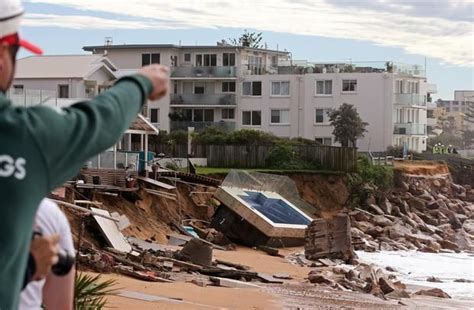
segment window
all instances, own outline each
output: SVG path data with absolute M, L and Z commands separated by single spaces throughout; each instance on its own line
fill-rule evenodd
M 151 123 L 160 123 L 159 118 L 159 113 L 160 109 L 150 109 L 150 117 Z
M 205 92 L 205 83 L 197 82 L 194 85 L 194 94 L 204 94 Z
M 235 66 L 235 54 L 233 53 L 223 53 L 223 66 Z
M 289 124 L 289 110 L 271 110 L 271 124 Z
M 331 95 L 332 93 L 332 80 L 317 80 L 316 83 L 316 95 Z
M 259 126 L 261 125 L 261 111 L 243 111 L 242 114 L 242 125 Z
M 204 118 L 204 114 L 203 110 L 200 110 L 196 109 L 194 110 L 193 111 L 193 121 L 198 122 L 203 122 Z
M 142 54 L 142 66 L 144 66 L 152 64 L 159 64 L 160 62 L 160 54 L 158 53 L 145 53 L 147 54 Z
M 222 109 L 222 119 L 235 119 L 235 110 L 233 109 Z
M 18 85 L 13 85 L 13 93 L 14 95 L 18 95 L 23 94 L 24 90 L 24 85 L 20 85 L 16 84 Z
M 61 98 L 69 98 L 69 85 L 58 85 L 58 97 Z
M 217 55 L 215 54 L 197 54 L 196 57 L 196 66 L 207 66 L 205 67 L 212 66 L 217 66 Z
M 199 66 L 203 66 L 203 55 L 199 54 L 197 54 L 196 57 L 196 63 L 195 65 L 199 67 Z
M 185 53 L 184 56 L 184 62 L 189 62 L 187 63 L 191 62 L 191 54 L 189 53 Z
M 255 81 L 251 82 L 243 82 L 243 95 L 246 96 L 261 96 L 262 94 L 262 82 L 258 81 Z
M 205 109 L 204 112 L 204 121 L 207 122 L 214 122 L 214 110 L 212 109 Z
M 290 82 L 288 81 L 284 82 L 272 82 L 272 86 L 271 91 L 272 96 L 289 96 L 289 90 Z
M 229 92 L 234 93 L 236 89 L 236 83 L 234 82 L 223 82 L 222 85 L 222 92 Z
M 345 92 L 356 92 L 357 90 L 357 80 L 343 80 L 342 91 Z
M 325 145 L 330 146 L 332 145 L 332 138 L 330 137 L 316 137 L 315 140 L 317 142 L 321 144 L 321 145 Z
M 327 113 L 329 112 L 329 109 L 316 109 L 315 118 L 315 123 L 328 123 L 329 121 L 329 117 Z

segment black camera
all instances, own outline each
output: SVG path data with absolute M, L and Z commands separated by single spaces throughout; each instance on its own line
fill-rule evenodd
M 75 256 L 70 254 L 69 252 L 61 248 L 58 254 L 58 262 L 54 265 L 52 267 L 52 271 L 55 275 L 59 276 L 63 276 L 69 273 L 70 269 L 71 270 L 75 263 Z M 39 231 L 34 231 L 33 236 L 37 235 L 42 236 L 42 233 Z

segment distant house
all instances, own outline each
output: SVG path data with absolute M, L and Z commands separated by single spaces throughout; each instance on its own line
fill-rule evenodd
M 117 68 L 108 58 L 101 55 L 61 55 L 57 56 L 32 56 L 21 59 L 17 61 L 15 78 L 9 95 L 16 104 L 21 104 L 25 105 L 43 103 L 47 101 L 51 104 L 51 100 L 72 99 L 76 102 L 79 99 L 92 98 L 103 91 L 109 88 L 117 78 L 116 74 Z M 61 100 L 64 101 L 73 101 L 71 100 Z

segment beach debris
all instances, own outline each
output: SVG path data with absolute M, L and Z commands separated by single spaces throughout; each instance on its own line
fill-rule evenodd
M 351 226 L 349 217 L 345 214 L 340 214 L 329 220 L 321 219 L 317 219 L 311 222 L 306 229 L 305 240 L 305 255 L 307 259 L 314 260 L 325 258 L 341 259 L 345 261 L 352 259 L 355 255 L 352 248 L 351 239 Z
M 436 297 L 441 298 L 451 298 L 447 293 L 442 290 L 438 288 L 433 288 L 431 289 L 425 289 L 415 292 L 415 295 L 419 295 Z

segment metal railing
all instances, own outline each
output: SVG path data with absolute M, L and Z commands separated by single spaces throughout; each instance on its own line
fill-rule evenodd
M 395 123 L 394 126 L 394 134 L 407 135 L 426 135 L 426 124 L 408 123 Z
M 232 67 L 228 66 L 224 67 L 212 66 L 207 67 L 176 67 L 172 68 L 171 78 L 181 78 L 194 77 L 198 78 L 201 77 L 205 78 L 220 77 L 218 78 L 237 77 L 237 72 L 236 67 Z
M 426 97 L 425 95 L 415 94 L 395 94 L 395 103 L 399 105 L 414 106 L 426 106 L 427 104 Z
M 236 99 L 235 94 L 171 94 L 171 98 L 170 105 L 201 105 L 205 106 L 210 105 L 236 105 Z

